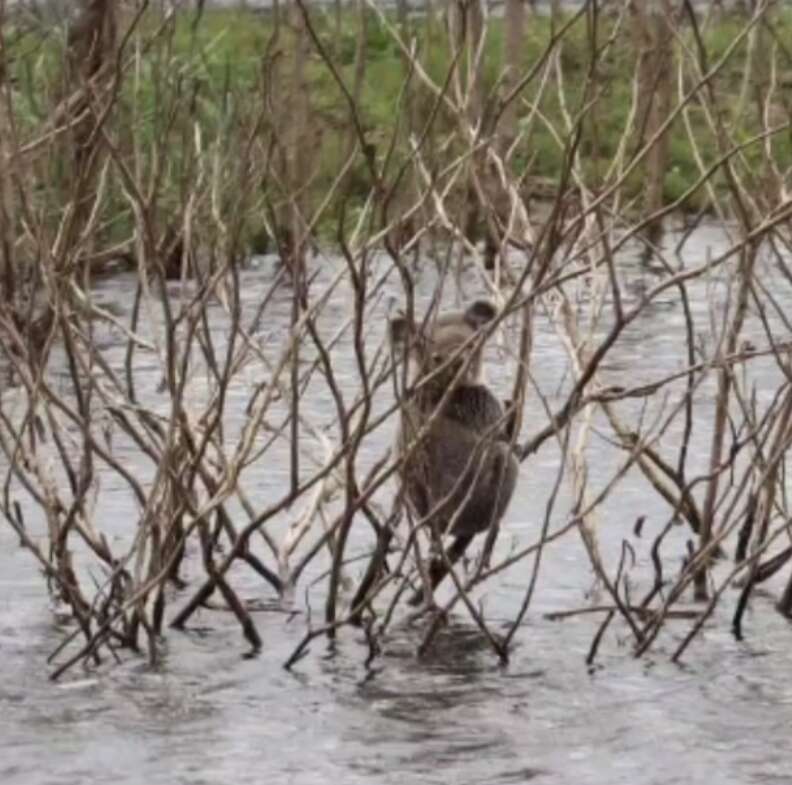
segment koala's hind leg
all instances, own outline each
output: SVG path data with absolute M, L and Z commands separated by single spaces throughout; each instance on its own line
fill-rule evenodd
M 452 567 L 461 557 L 475 536 L 471 534 L 457 535 L 445 553 L 446 559 L 442 554 L 433 558 L 429 566 L 429 581 L 432 592 L 449 573 L 449 562 Z M 421 605 L 425 600 L 424 587 L 415 592 L 409 601 L 409 605 L 413 607 Z

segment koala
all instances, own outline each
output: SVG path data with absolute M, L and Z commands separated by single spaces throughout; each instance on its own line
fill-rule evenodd
M 406 458 L 400 471 L 405 498 L 419 519 L 427 519 L 435 535 L 452 534 L 454 539 L 446 554 L 451 564 L 459 559 L 476 534 L 498 525 L 509 504 L 517 479 L 519 464 L 510 446 L 512 422 L 508 422 L 502 405 L 481 379 L 482 348 L 470 345 L 478 331 L 496 316 L 493 303 L 479 299 L 464 310 L 442 313 L 422 329 L 401 316 L 394 318 L 389 325 L 394 350 L 403 350 L 412 366 L 412 389 L 403 402 L 397 445 L 398 452 Z M 447 574 L 447 561 L 440 556 L 429 567 L 430 584 L 433 589 Z M 423 602 L 423 592 L 418 592 L 410 601 L 414 606 Z M 425 436 L 418 437 L 426 426 Z

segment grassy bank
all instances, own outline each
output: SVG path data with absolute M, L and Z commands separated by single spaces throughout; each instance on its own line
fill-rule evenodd
M 417 16 L 400 25 L 398 18 L 315 10 L 312 21 L 322 52 L 291 17 L 237 10 L 207 10 L 198 17 L 183 11 L 170 24 L 151 15 L 127 44 L 127 56 L 138 55 L 121 82 L 118 104 L 105 123 L 122 157 L 132 161 L 141 178 L 156 178 L 157 203 L 165 214 L 178 216 L 203 164 L 200 157 L 210 150 L 226 172 L 225 185 L 235 192 L 234 178 L 244 178 L 244 237 L 263 248 L 263 224 L 270 225 L 298 191 L 302 211 L 312 215 L 332 187 L 358 139 L 348 101 L 326 60 L 349 88 L 370 153 L 394 176 L 409 154 L 409 138 L 425 137 L 425 150 L 437 174 L 469 148 L 456 115 L 427 87 L 400 51 L 392 29 L 413 41 L 417 61 L 436 85 L 446 84 L 453 57 L 444 20 Z M 601 17 L 594 37 L 585 16 L 572 24 L 557 46 L 557 62 L 544 57 L 554 28 L 570 20 L 528 15 L 522 41 L 519 72 L 525 74 L 544 62 L 520 92 L 516 105 L 518 139 L 507 165 L 529 196 L 543 193 L 557 181 L 569 144 L 579 126 L 578 154 L 581 171 L 590 189 L 606 188 L 615 176 L 610 166 L 620 150 L 626 162 L 641 147 L 641 119 L 633 114 L 636 70 L 640 56 L 626 18 Z M 772 114 L 771 125 L 789 120 L 788 86 L 792 79 L 792 57 L 784 42 L 792 40 L 792 11 L 779 12 L 759 43 L 772 51 L 760 51 L 745 30 L 745 18 L 720 15 L 701 28 L 703 52 L 697 52 L 692 27 L 673 45 L 673 65 L 698 58 L 710 67 L 728 54 L 728 60 L 703 90 L 711 90 L 707 112 L 694 97 L 670 128 L 663 191 L 667 203 L 683 198 L 686 210 L 706 210 L 724 184 L 724 173 L 716 170 L 707 187 L 688 194 L 704 169 L 718 161 L 725 149 L 754 138 Z M 19 27 L 7 34 L 7 62 L 14 86 L 15 121 L 22 139 L 34 139 L 68 91 L 64 83 L 67 42 L 66 30 Z M 506 31 L 503 18 L 491 18 L 486 27 L 478 97 L 484 123 L 505 93 Z M 335 234 L 340 213 L 354 217 L 375 187 L 365 154 L 348 166 L 342 191 L 324 207 L 314 230 L 321 238 Z M 782 172 L 792 165 L 792 137 L 788 130 L 744 147 L 738 159 L 746 177 L 764 180 L 769 160 Z M 115 177 L 110 184 L 102 231 L 115 241 L 129 234 L 132 216 Z M 48 191 L 65 190 L 72 179 L 67 138 L 47 159 L 39 174 Z M 647 173 L 642 162 L 626 178 L 620 203 L 639 211 Z M 692 85 L 689 67 L 679 81 L 674 71 L 674 104 Z M 768 97 L 760 85 L 772 75 L 777 89 Z M 234 167 L 242 149 L 248 150 L 244 171 Z M 465 50 L 458 61 L 463 72 L 472 54 Z M 260 166 L 249 165 L 254 149 Z M 391 203 L 399 204 L 400 184 Z

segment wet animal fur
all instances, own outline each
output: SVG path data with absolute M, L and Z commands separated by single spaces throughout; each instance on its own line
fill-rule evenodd
M 470 346 L 478 331 L 495 317 L 496 309 L 491 303 L 482 300 L 472 303 L 466 310 L 442 313 L 422 329 L 399 316 L 391 321 L 391 338 L 396 349 L 407 349 L 413 367 L 414 389 L 404 402 L 398 441 L 399 452 L 409 454 L 400 472 L 405 495 L 416 517 L 429 521 L 435 535 L 451 534 L 456 537 L 446 553 L 447 560 L 441 556 L 429 565 L 429 578 L 433 589 L 447 573 L 447 561 L 454 562 L 461 556 L 475 535 L 498 525 L 510 501 L 518 473 L 518 463 L 509 445 L 509 424 L 501 404 L 481 379 L 481 347 Z M 411 600 L 415 605 L 422 601 L 424 593 L 420 592 Z M 428 432 L 413 448 L 424 426 Z

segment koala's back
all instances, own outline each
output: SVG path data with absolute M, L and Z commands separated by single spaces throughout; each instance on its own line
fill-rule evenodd
M 470 536 L 485 530 L 501 518 L 511 497 L 516 481 L 518 465 L 507 440 L 503 408 L 490 390 L 480 382 L 482 345 L 474 337 L 498 315 L 495 305 L 479 299 L 463 310 L 441 313 L 420 327 L 403 315 L 391 319 L 391 337 L 394 347 L 405 348 L 413 366 L 416 386 L 403 407 L 399 442 L 402 453 L 408 451 L 401 471 L 405 493 L 417 515 L 425 519 L 431 514 L 431 523 L 438 531 Z M 416 438 L 426 425 L 427 432 L 417 445 Z
M 401 434 L 401 449 L 407 449 L 426 423 L 430 422 L 427 434 L 407 460 L 402 473 L 407 494 L 417 514 L 423 518 L 433 511 L 433 523 L 442 532 L 471 536 L 486 529 L 505 512 L 516 482 L 518 464 L 505 437 L 502 406 L 486 386 L 479 384 L 466 384 L 453 389 L 439 413 L 436 408 L 444 396 L 441 389 L 420 391 L 404 411 Z

